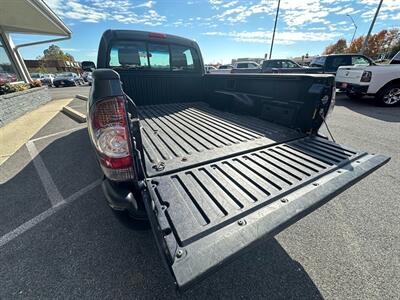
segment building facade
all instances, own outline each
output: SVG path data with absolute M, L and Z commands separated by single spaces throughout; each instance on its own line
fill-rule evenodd
M 43 73 L 48 73 L 55 74 L 65 72 L 71 72 L 81 74 L 82 72 L 81 66 L 79 62 L 72 61 L 54 60 L 24 60 L 26 66 L 29 72 L 32 73 L 38 72 Z
M 70 38 L 72 33 L 69 29 L 55 13 L 41 0 L 18 0 L 14 1 L 6 0 L 0 0 L 0 84 L 16 82 L 29 82 L 31 78 L 27 67 L 19 52 L 19 48 L 41 44 L 50 43 L 63 40 Z M 55 36 L 55 38 L 39 41 L 15 45 L 10 36 L 14 33 Z

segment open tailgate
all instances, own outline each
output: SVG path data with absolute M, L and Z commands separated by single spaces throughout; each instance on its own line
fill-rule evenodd
M 264 237 L 271 237 L 325 203 L 387 162 L 389 157 L 356 151 L 318 137 L 307 137 L 207 164 L 149 179 L 148 183 L 149 193 L 143 192 L 146 207 L 159 248 L 179 288 L 185 288 L 197 281 L 238 255 Z

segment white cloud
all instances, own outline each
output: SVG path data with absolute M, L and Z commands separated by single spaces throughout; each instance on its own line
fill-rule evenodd
M 337 33 L 327 32 L 308 32 L 288 31 L 283 32 L 279 32 L 275 37 L 275 43 L 280 44 L 293 44 L 300 41 L 330 41 L 341 35 Z M 237 31 L 228 32 L 214 31 L 202 33 L 203 35 L 212 36 L 224 36 L 230 38 L 235 41 L 239 42 L 256 43 L 270 43 L 272 36 L 272 32 L 258 31 L 248 32 L 250 31 L 235 32 Z
M 167 21 L 166 17 L 158 13 L 154 8 L 156 2 L 151 0 L 140 3 L 134 3 L 129 0 L 91 0 L 91 2 L 83 2 L 81 3 L 76 0 L 45 0 L 48 5 L 61 17 L 88 23 L 97 23 L 101 21 L 115 21 L 126 24 L 143 24 L 153 26 L 161 25 Z
M 336 14 L 341 15 L 352 13 L 354 12 L 354 9 L 352 7 L 348 7 L 348 8 L 343 9 L 340 11 L 336 12 Z
M 395 21 L 400 20 L 400 1 L 398 0 L 385 0 L 383 2 L 377 19 L 380 20 L 390 20 Z M 360 4 L 365 5 L 367 10 L 363 13 L 361 15 L 365 22 L 366 21 L 371 19 L 375 13 L 376 9 L 378 5 L 379 1 L 375 0 L 360 0 Z
M 231 1 L 227 3 L 222 5 L 222 7 L 227 8 L 234 6 L 237 4 L 238 4 L 239 1 L 235 0 L 237 1 Z
M 331 8 L 328 9 L 330 13 L 335 12 L 337 12 L 343 9 L 343 7 L 340 6 Z
M 144 7 L 151 8 L 155 5 L 155 1 L 147 1 L 147 2 L 134 6 L 137 7 Z

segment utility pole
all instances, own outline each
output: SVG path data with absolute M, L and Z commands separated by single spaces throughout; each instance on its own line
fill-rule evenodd
M 375 14 L 371 24 L 368 32 L 361 49 L 360 54 L 363 54 L 368 44 L 368 40 L 372 30 L 377 17 L 381 7 L 383 0 L 380 0 L 380 2 L 378 6 Z
M 348 16 L 351 20 L 355 28 L 351 41 L 350 45 L 351 45 L 353 41 L 358 27 L 357 26 L 354 20 L 351 15 L 347 14 L 345 15 Z
M 280 4 L 280 0 L 278 0 L 278 4 L 277 8 L 275 21 L 274 26 L 272 38 L 271 42 L 271 46 L 269 55 L 269 59 L 271 59 L 273 47 L 274 42 L 275 34 L 277 23 L 279 12 Z

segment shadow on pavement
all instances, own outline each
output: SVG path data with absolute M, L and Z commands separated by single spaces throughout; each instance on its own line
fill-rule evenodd
M 360 99 L 352 99 L 348 98 L 345 94 L 339 93 L 337 95 L 336 105 L 345 107 L 357 113 L 373 118 L 388 122 L 400 122 L 400 106 L 390 107 L 383 107 L 378 104 L 376 100 L 372 97 L 364 97 Z
M 321 294 L 307 273 L 299 263 L 293 260 L 275 239 L 265 241 L 240 258 L 220 270 L 193 288 L 181 294 L 177 294 L 173 284 L 173 280 L 164 266 L 154 241 L 151 230 L 144 228 L 137 230 L 125 226 L 118 221 L 106 204 L 100 187 L 96 187 L 47 219 L 2 247 L 0 254 L 0 280 L 1 284 L 0 299 L 9 299 L 17 296 L 25 298 L 142 298 L 155 299 L 188 298 L 192 299 L 225 298 L 292 298 L 322 299 Z M 88 141 L 86 129 L 82 129 L 50 142 L 42 140 L 36 144 L 41 156 L 63 197 L 67 197 L 100 177 L 100 173 Z M 13 215 L 13 227 L 17 219 L 21 225 L 26 220 L 23 212 L 33 210 L 32 204 L 45 197 L 43 191 L 37 194 L 32 194 L 28 202 L 15 206 L 7 206 L 21 196 L 15 191 L 18 187 L 29 190 L 29 185 L 40 186 L 31 162 L 16 175 L 1 186 L 1 193 L 10 193 L 7 198 L 1 198 L 4 213 Z

